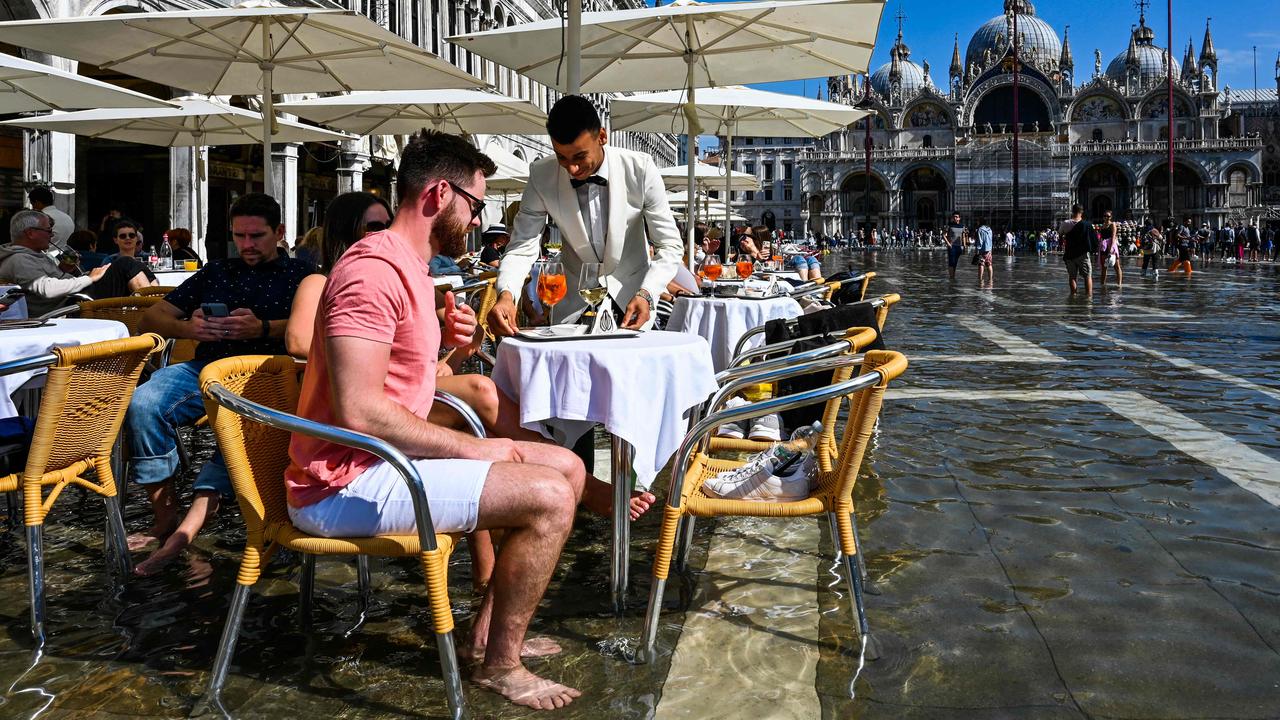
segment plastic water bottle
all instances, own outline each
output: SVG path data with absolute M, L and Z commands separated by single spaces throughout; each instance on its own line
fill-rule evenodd
M 159 270 L 173 270 L 173 252 L 167 240 L 162 240 L 159 249 L 158 258 L 159 256 Z
M 821 422 L 815 422 L 811 424 L 797 428 L 786 442 L 778 443 L 773 450 L 775 475 L 782 475 L 785 470 L 805 456 L 813 453 L 823 428 Z

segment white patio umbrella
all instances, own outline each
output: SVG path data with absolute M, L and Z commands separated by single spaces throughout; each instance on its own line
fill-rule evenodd
M 180 98 L 163 108 L 116 108 L 55 113 L 9 120 L 0 124 L 166 147 L 193 147 L 256 144 L 262 141 L 264 127 L 261 114 L 203 98 Z M 274 138 L 284 142 L 329 141 L 350 140 L 352 136 L 287 120 L 277 120 Z M 196 217 L 201 219 L 200 192 L 195 192 Z M 203 227 L 197 227 L 196 236 L 202 235 Z M 270 175 L 268 167 L 263 174 Z M 203 176 L 203 166 L 198 170 Z
M 751 191 L 760 189 L 760 183 L 755 175 L 736 171 L 725 172 L 724 168 L 702 162 L 695 162 L 692 167 L 685 165 L 660 168 L 659 173 L 668 189 L 682 188 L 688 193 L 688 178 L 693 177 L 693 190 L 716 190 L 728 188 L 733 191 Z
M 99 107 L 130 107 L 153 108 L 172 107 L 169 103 L 156 98 L 46 65 L 5 54 L 0 54 L 0 114 L 69 110 Z
M 615 98 L 611 103 L 611 125 L 614 130 L 688 133 L 690 113 L 703 130 L 725 138 L 724 167 L 733 168 L 733 136 L 740 135 L 763 137 L 819 137 L 841 130 L 870 113 L 842 104 L 832 103 L 800 96 L 762 91 L 740 86 L 701 90 L 696 108 L 686 105 L 685 91 L 672 91 Z M 731 197 L 731 179 L 725 175 L 725 200 Z M 726 229 L 731 220 L 726 216 Z M 723 214 L 729 214 L 727 204 Z
M 568 0 L 567 27 L 557 18 L 451 38 L 452 43 L 567 93 L 685 89 L 689 107 L 696 107 L 695 88 L 798 79 L 865 72 L 870 61 L 885 0 L 768 0 L 701 4 L 679 0 L 668 6 L 580 14 L 582 0 Z M 696 135 L 702 130 L 690 110 L 688 158 L 696 158 Z M 565 48 L 567 73 L 561 75 L 561 48 Z M 686 184 L 691 193 L 696 182 L 691 171 Z M 693 233 L 690 227 L 686 237 L 691 248 Z
M 546 115 L 539 107 L 527 101 L 479 90 L 396 90 L 354 93 L 278 104 L 278 109 L 318 123 L 360 135 L 389 134 L 410 134 L 425 127 L 457 134 L 533 134 L 545 132 Z
M 38 50 L 205 95 L 251 95 L 261 97 L 266 193 L 273 193 L 269 162 L 274 116 L 272 93 L 346 92 L 361 90 L 477 87 L 485 83 L 388 31 L 364 16 L 347 10 L 269 6 L 256 2 L 226 9 L 108 15 L 59 20 L 33 20 L 0 23 L 0 41 Z

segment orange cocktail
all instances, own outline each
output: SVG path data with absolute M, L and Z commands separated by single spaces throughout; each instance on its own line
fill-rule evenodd
M 703 273 L 705 274 L 706 278 L 713 282 L 717 281 L 721 275 L 722 271 L 722 265 L 718 264 L 705 264 L 702 269 Z
M 752 275 L 753 271 L 753 262 L 749 261 L 737 261 L 736 266 L 737 274 L 739 278 L 746 279 Z
M 563 273 L 557 274 L 549 274 L 545 273 L 538 276 L 537 293 L 539 299 L 544 305 L 553 306 L 561 301 L 567 295 L 567 284 L 566 277 Z

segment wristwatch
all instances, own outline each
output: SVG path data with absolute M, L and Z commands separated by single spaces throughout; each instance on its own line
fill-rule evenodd
M 262 333 L 261 337 L 265 338 L 269 337 L 270 331 L 270 321 L 266 319 L 262 319 Z
M 635 296 L 644 300 L 648 306 L 649 310 L 652 311 L 653 305 L 653 301 L 652 297 L 648 291 L 642 288 L 636 292 Z

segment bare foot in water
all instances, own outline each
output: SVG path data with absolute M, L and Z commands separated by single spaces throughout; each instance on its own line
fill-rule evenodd
M 176 526 L 164 528 L 158 526 L 154 526 L 141 533 L 129 534 L 126 539 L 127 547 L 130 552 L 138 552 L 155 543 L 162 543 L 169 535 L 173 533 Z
M 608 518 L 612 518 L 613 491 L 612 486 L 588 475 L 582 501 L 583 506 L 599 515 Z M 646 491 L 633 491 L 631 495 L 629 513 L 631 521 L 636 520 L 649 510 L 656 501 L 656 496 Z
M 191 537 L 184 532 L 178 531 L 170 535 L 161 546 L 143 561 L 137 564 L 133 571 L 135 575 L 144 577 L 152 575 L 174 559 L 190 544 Z
M 520 655 L 522 659 L 534 659 L 556 655 L 562 652 L 562 647 L 551 638 L 540 636 L 527 637 L 522 645 Z M 486 652 L 484 647 L 476 648 L 461 647 L 457 651 L 459 658 L 466 662 L 480 663 L 484 661 Z
M 512 668 L 490 669 L 482 666 L 473 673 L 472 679 L 477 685 L 496 692 L 515 704 L 545 710 L 561 708 L 569 704 L 574 699 L 581 696 L 581 692 L 533 674 L 522 666 Z

